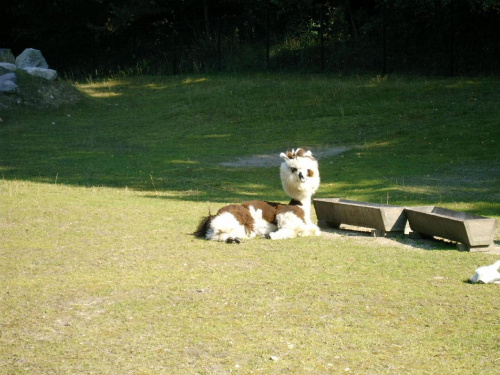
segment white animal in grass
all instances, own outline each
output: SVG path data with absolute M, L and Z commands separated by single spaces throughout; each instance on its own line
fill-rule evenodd
M 500 284 L 500 273 L 497 271 L 500 267 L 500 260 L 494 263 L 494 264 L 477 268 L 474 275 L 469 279 L 469 282 L 474 283 L 491 283 Z
M 311 152 L 298 147 L 298 149 L 281 153 L 280 156 L 283 160 L 280 169 L 280 174 L 284 190 L 293 199 L 287 204 L 263 201 L 251 201 L 222 207 L 216 214 L 203 218 L 194 234 L 199 237 L 217 241 L 223 241 L 229 243 L 240 243 L 242 239 L 248 239 L 257 236 L 267 237 L 273 240 L 315 235 L 320 235 L 320 230 L 311 220 L 311 198 L 318 188 L 320 183 L 320 179 L 317 160 L 313 156 Z

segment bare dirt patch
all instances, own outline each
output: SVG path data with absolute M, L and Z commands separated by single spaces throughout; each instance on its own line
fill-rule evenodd
M 280 165 L 280 161 L 279 152 L 271 154 L 265 154 L 253 155 L 236 159 L 236 160 L 225 162 L 219 164 L 223 166 L 240 168 L 243 167 L 276 167 Z M 318 160 L 322 158 L 328 157 L 340 154 L 347 151 L 352 148 L 345 146 L 335 146 L 333 147 L 326 148 L 315 150 L 313 150 L 313 154 Z

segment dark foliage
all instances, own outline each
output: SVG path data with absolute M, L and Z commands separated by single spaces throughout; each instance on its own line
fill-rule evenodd
M 421 0 L 412 2 L 400 0 L 329 0 L 325 1 L 309 0 L 58 0 L 20 0 L 4 5 L 0 16 L 0 47 L 12 49 L 16 55 L 28 47 L 40 49 L 52 67 L 71 75 L 106 74 L 115 70 L 154 73 L 169 73 L 207 71 L 241 71 L 271 69 L 283 70 L 386 73 L 395 72 L 409 72 L 431 74 L 498 74 L 500 70 L 500 0 Z

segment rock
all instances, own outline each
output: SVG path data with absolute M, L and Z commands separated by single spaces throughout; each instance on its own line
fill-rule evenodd
M 21 69 L 35 67 L 44 68 L 48 68 L 48 65 L 40 51 L 32 48 L 27 48 L 15 59 L 15 63 L 17 67 Z
M 55 70 L 51 69 L 42 68 L 36 67 L 29 67 L 22 69 L 25 71 L 29 74 L 33 76 L 40 77 L 45 79 L 51 81 L 55 80 L 57 77 L 57 73 Z
M 2 81 L 1 79 L 0 82 L 0 93 L 17 93 L 18 87 L 18 85 L 12 81 L 8 80 Z
M 17 77 L 16 73 L 8 73 L 1 76 L 0 77 L 0 92 L 11 93 L 16 93 L 18 89 L 17 81 Z
M 13 72 L 15 72 L 17 68 L 15 64 L 4 62 L 0 62 L 0 75 L 3 74 Z
M 15 62 L 15 58 L 10 49 L 4 48 L 0 48 L 0 62 L 12 63 L 13 65 Z

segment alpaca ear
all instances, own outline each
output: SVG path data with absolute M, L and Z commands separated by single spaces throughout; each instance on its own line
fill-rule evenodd
M 289 158 L 286 154 L 282 152 L 281 154 L 280 152 L 280 158 L 281 158 L 285 160 L 289 160 Z
M 312 153 L 309 149 L 304 155 L 304 157 L 312 157 Z

